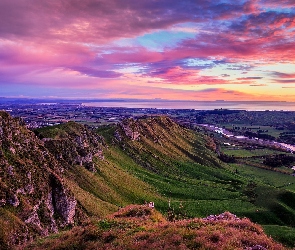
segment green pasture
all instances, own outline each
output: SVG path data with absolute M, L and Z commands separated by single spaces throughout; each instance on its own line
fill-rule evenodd
M 250 149 L 244 149 L 239 146 L 234 147 L 232 146 L 221 146 L 221 151 L 225 154 L 237 157 L 247 157 L 258 156 L 262 156 L 276 154 L 281 154 L 282 152 L 276 150 L 268 149 L 270 148 L 258 149 L 254 149 L 248 150 Z
M 270 236 L 277 241 L 278 241 L 291 248 L 295 248 L 295 228 L 293 227 L 282 226 L 276 225 L 263 225 L 263 228 L 266 234 Z
M 232 129 L 234 124 L 235 127 L 240 127 L 241 129 L 239 130 L 234 130 L 237 131 L 243 131 L 242 129 L 243 128 L 241 127 L 252 128 L 250 131 L 257 133 L 258 130 L 267 130 L 267 132 L 263 132 L 263 134 L 267 134 L 276 137 L 274 138 L 278 138 L 280 135 L 280 133 L 287 132 L 295 132 L 287 129 L 283 130 L 279 130 L 277 129 L 273 126 L 268 126 L 252 124 L 252 125 L 248 123 L 238 123 L 236 122 L 234 123 L 219 124 L 216 126 L 224 127 L 227 129 Z

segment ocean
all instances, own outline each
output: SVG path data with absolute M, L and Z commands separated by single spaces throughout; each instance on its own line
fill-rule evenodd
M 155 100 L 147 101 L 129 101 L 120 100 L 116 101 L 102 101 L 88 102 L 84 102 L 81 104 L 85 106 L 104 107 L 112 107 L 135 108 L 144 108 L 167 109 L 187 109 L 204 110 L 225 109 L 236 110 L 259 111 L 263 111 L 267 110 L 272 111 L 274 110 L 279 111 L 295 111 L 295 102 L 280 102 L 250 101 L 194 101 L 159 101 Z

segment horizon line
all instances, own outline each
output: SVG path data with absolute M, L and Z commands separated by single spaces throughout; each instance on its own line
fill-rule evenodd
M 169 99 L 165 99 L 159 98 L 147 99 L 125 98 L 71 98 L 49 97 L 40 97 L 42 98 L 34 97 L 0 97 L 0 102 L 6 100 L 21 100 L 42 101 L 69 101 L 90 102 L 101 102 L 110 101 L 115 102 L 123 101 L 150 102 L 156 102 L 154 101 L 163 102 L 235 102 L 239 103 L 248 102 L 256 102 L 261 103 L 265 102 L 274 103 L 294 103 L 295 101 L 285 101 L 257 100 L 206 100 L 191 100 Z

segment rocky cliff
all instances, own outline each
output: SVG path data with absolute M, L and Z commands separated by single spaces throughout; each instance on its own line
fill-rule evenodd
M 45 128 L 34 131 L 42 140 L 44 142 L 44 146 L 49 150 L 58 161 L 62 162 L 64 166 L 68 166 L 78 165 L 83 166 L 87 169 L 93 172 L 96 171 L 93 159 L 95 157 L 102 159 L 104 158 L 103 153 L 103 146 L 106 146 L 103 137 L 98 135 L 88 127 L 72 122 L 67 123 L 59 125 L 53 129 L 49 128 Z
M 103 216 L 117 210 L 122 204 L 126 205 L 132 202 L 141 202 L 148 197 L 158 197 L 157 193 L 145 183 L 128 173 L 118 165 L 117 161 L 105 160 L 103 153 L 107 152 L 108 156 L 114 156 L 103 138 L 90 128 L 86 126 L 72 122 L 53 127 L 44 128 L 31 132 L 20 119 L 11 117 L 8 113 L 1 111 L 0 116 L 0 241 L 1 247 L 9 249 L 13 246 L 19 245 L 32 240 L 37 236 L 44 236 L 57 232 L 62 228 L 79 223 L 88 215 Z
M 70 191 L 64 184 L 62 173 L 63 167 L 48 150 L 44 145 L 44 142 L 37 138 L 34 134 L 26 128 L 21 120 L 10 117 L 6 112 L 0 112 L 0 215 L 0 242 L 2 247 L 20 244 L 30 240 L 37 235 L 46 235 L 57 231 L 65 226 L 74 224 L 76 211 L 76 200 Z

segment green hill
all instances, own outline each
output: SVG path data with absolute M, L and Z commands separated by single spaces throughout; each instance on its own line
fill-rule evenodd
M 261 173 L 262 169 L 253 169 L 251 174 L 241 166 L 230 166 L 220 161 L 213 150 L 215 146 L 210 137 L 182 127 L 177 124 L 167 117 L 156 117 L 138 120 L 128 119 L 116 126 L 107 126 L 93 131 L 103 137 L 106 147 L 103 151 L 104 159 L 96 159 L 97 173 L 94 174 L 106 181 L 120 197 L 126 197 L 120 202 L 113 201 L 112 204 L 118 206 L 124 206 L 131 203 L 141 204 L 147 201 L 154 201 L 157 209 L 166 214 L 169 208 L 173 209 L 175 217 L 181 218 L 194 217 L 203 217 L 228 211 L 240 216 L 247 216 L 253 221 L 265 225 L 277 225 L 277 233 L 282 226 L 288 226 L 289 232 L 293 232 L 295 214 L 294 193 L 290 185 L 280 185 L 294 182 L 293 177 L 265 170 L 265 173 Z M 87 179 L 83 177 L 81 184 L 87 192 L 93 192 L 82 182 Z M 121 170 L 125 173 L 125 177 L 121 178 Z M 293 237 L 290 242 L 286 239 L 280 239 L 292 244 Z M 136 178 L 137 184 L 129 178 Z M 274 231 L 267 230 L 275 237 Z M 110 202 L 109 198 L 103 200 Z M 236 168 L 240 170 L 236 173 Z M 278 233 L 279 237 L 283 236 Z
M 214 151 L 216 146 L 211 138 L 180 126 L 167 117 L 156 117 L 138 120 L 128 119 L 117 125 L 95 129 L 71 122 L 34 131 L 35 135 L 2 111 L 0 126 L 4 132 L 13 124 L 17 124 L 10 134 L 1 133 L 1 192 L 2 202 L 0 206 L 2 225 L 12 225 L 11 222 L 18 223 L 20 230 L 13 226 L 5 226 L 8 232 L 17 232 L 21 235 L 27 235 L 27 239 L 19 238 L 17 242 L 10 239 L 4 230 L 0 231 L 0 240 L 8 246 L 19 244 L 32 240 L 36 236 L 49 234 L 53 231 L 34 231 L 31 223 L 26 223 L 27 217 L 22 215 L 21 210 L 29 204 L 28 211 L 41 221 L 42 229 L 49 228 L 51 217 L 57 222 L 56 232 L 68 227 L 81 228 L 89 219 L 102 221 L 109 215 L 130 204 L 142 204 L 153 201 L 156 208 L 170 221 L 198 217 L 203 217 L 228 211 L 240 217 L 246 216 L 253 221 L 264 225 L 267 232 L 290 246 L 294 245 L 294 236 L 285 237 L 294 232 L 295 212 L 294 193 L 290 185 L 286 186 L 277 184 L 291 183 L 290 176 L 265 170 L 265 174 L 254 168 L 243 169 L 243 166 L 228 165 L 220 160 Z M 39 194 L 38 190 L 45 190 L 40 197 L 54 193 L 58 185 L 60 193 L 66 193 L 65 197 L 73 197 L 75 205 L 74 213 L 71 218 L 71 223 L 63 223 L 63 210 L 58 205 L 58 198 L 52 202 L 55 208 L 48 217 L 48 222 L 43 218 L 44 210 L 31 200 Z M 25 177 L 30 170 L 40 177 L 35 184 L 32 194 L 17 192 L 17 189 L 24 188 Z M 9 176 L 9 166 L 13 166 L 13 170 L 20 174 L 13 177 L 21 183 L 18 187 Z M 9 190 L 13 190 L 19 204 L 9 203 Z M 55 183 L 48 173 L 54 173 L 59 184 Z M 55 237 L 59 240 L 63 234 L 59 234 Z M 46 215 L 51 213 L 45 209 Z M 11 144 L 15 150 L 10 150 Z

